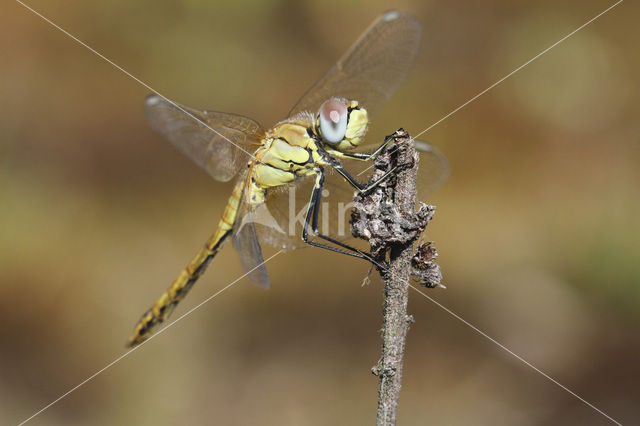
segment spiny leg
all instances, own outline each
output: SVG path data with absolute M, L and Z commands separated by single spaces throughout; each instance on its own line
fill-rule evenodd
M 320 206 L 320 202 L 324 180 L 324 173 L 320 170 L 318 173 L 305 219 L 302 234 L 302 239 L 307 243 L 313 246 L 322 248 L 339 253 L 367 260 L 379 268 L 386 269 L 386 267 L 378 262 L 369 254 L 334 239 L 319 232 L 318 231 L 318 215 Z M 313 241 L 308 238 L 308 231 L 310 223 L 312 231 L 314 235 L 338 246 L 344 248 L 341 249 Z
M 365 184 L 359 182 L 336 160 L 329 162 L 329 165 L 335 169 L 346 181 L 361 193 L 365 193 L 370 191 L 386 180 L 400 169 L 411 168 L 415 165 L 414 160 L 410 163 L 401 165 L 395 164 L 375 181 Z M 398 149 L 398 145 L 394 145 L 388 152 L 393 154 Z M 376 154 L 367 154 L 371 158 Z
M 332 161 L 328 164 L 335 169 L 350 184 L 360 192 L 365 193 L 373 189 L 392 175 L 397 172 L 399 168 L 413 168 L 414 162 L 400 166 L 396 164 L 375 181 L 367 184 L 363 184 L 359 182 L 337 161 Z M 362 161 L 369 161 L 375 158 L 388 144 L 394 138 L 395 133 L 386 137 L 384 141 L 377 149 L 370 153 L 351 153 L 334 150 L 328 150 L 331 155 L 338 158 L 344 158 Z M 386 152 L 392 155 L 400 148 L 396 143 Z
M 397 171 L 398 167 L 397 164 L 383 174 L 380 178 L 373 182 L 368 184 L 362 184 L 357 181 L 341 164 L 337 163 L 331 165 L 340 175 L 344 177 L 346 181 L 359 191 L 361 193 L 365 193 L 377 187 L 381 183 L 388 179 L 391 175 Z
M 345 152 L 334 150 L 330 150 L 331 154 L 339 158 L 343 158 L 361 161 L 368 161 L 374 158 L 388 145 L 390 141 L 394 140 L 394 134 L 387 136 L 383 142 L 372 152 L 368 153 L 354 152 Z M 390 149 L 394 149 L 393 147 Z
M 351 256 L 368 260 L 373 264 L 382 269 L 387 268 L 376 261 L 371 255 L 318 232 L 318 216 L 322 189 L 324 182 L 324 172 L 319 170 L 312 194 L 303 229 L 303 240 L 308 244 Z M 350 184 L 361 193 L 365 193 L 372 190 L 387 179 L 398 170 L 400 166 L 395 165 L 375 181 L 367 184 L 360 184 L 338 161 L 334 161 L 329 164 Z M 387 137 L 381 146 L 372 153 L 368 154 L 361 154 L 354 153 L 352 158 L 364 161 L 369 160 L 374 157 L 393 139 L 393 135 Z M 331 243 L 343 248 L 344 250 L 315 242 L 308 239 L 308 229 L 310 220 L 312 230 L 314 235 Z M 413 163 L 405 167 L 413 168 Z

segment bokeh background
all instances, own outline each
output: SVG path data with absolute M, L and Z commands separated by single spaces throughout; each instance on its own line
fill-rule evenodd
M 453 172 L 444 187 L 426 199 L 439 207 L 427 234 L 438 246 L 447 289 L 429 290 L 429 295 L 625 425 L 640 422 L 640 241 L 638 78 L 640 73 L 638 5 L 627 1 L 423 135 L 447 155 Z M 15 2 L 0 5 L 0 207 L 0 424 L 19 423 L 124 353 L 124 343 L 140 314 L 163 291 L 213 230 L 232 186 L 214 182 L 148 128 L 141 105 L 149 91 Z M 124 1 L 98 2 L 30 0 L 28 4 L 164 94 L 189 106 L 248 114 L 268 126 L 282 119 L 303 91 L 331 65 L 379 13 L 392 7 L 412 11 L 424 25 L 423 43 L 415 66 L 395 97 L 373 123 L 370 136 L 377 140 L 401 126 L 416 134 L 612 4 L 605 0 L 528 2 L 342 1 Z M 368 264 L 312 248 L 280 255 L 267 265 L 274 285 L 268 292 L 242 281 L 30 421 L 38 425 L 187 424 L 282 425 L 373 424 L 378 380 L 369 371 L 379 357 L 382 292 L 379 278 L 362 287 Z M 409 308 L 416 321 L 409 334 L 398 424 L 610 425 L 610 421 L 417 293 L 412 291 Z M 240 275 L 242 269 L 229 245 L 175 313 L 174 319 Z

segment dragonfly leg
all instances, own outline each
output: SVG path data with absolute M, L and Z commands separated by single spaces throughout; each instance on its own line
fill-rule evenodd
M 365 193 L 370 191 L 386 180 L 390 176 L 397 171 L 398 167 L 397 164 L 383 174 L 380 178 L 373 182 L 366 184 L 359 183 L 343 166 L 338 163 L 332 166 L 338 173 L 346 179 L 349 184 L 350 184 L 360 192 Z
M 365 193 L 373 189 L 382 182 L 386 180 L 389 176 L 396 172 L 400 166 L 395 165 L 377 180 L 368 184 L 361 184 L 352 176 L 346 171 L 340 163 L 336 161 L 331 163 L 331 166 L 335 168 L 349 183 L 361 193 Z M 394 140 L 397 133 L 387 136 L 381 145 L 377 149 L 370 153 L 352 153 L 330 150 L 330 154 L 338 158 L 345 158 L 362 161 L 370 161 L 380 154 L 387 146 L 392 141 Z M 399 145 L 395 144 L 387 151 L 391 156 L 395 154 L 399 148 Z M 415 161 L 412 161 L 410 164 L 402 165 L 403 168 L 413 168 Z
M 352 153 L 348 152 L 336 151 L 332 150 L 330 153 L 340 158 L 345 158 L 362 161 L 368 161 L 376 157 L 390 142 L 394 140 L 394 134 L 387 136 L 385 139 L 373 152 L 369 153 L 354 152 Z
M 387 267 L 375 260 L 371 255 L 332 238 L 323 234 L 318 231 L 318 216 L 323 185 L 324 185 L 324 172 L 319 172 L 317 176 L 315 185 L 312 193 L 303 228 L 302 235 L 302 240 L 313 246 L 322 248 L 339 253 L 367 260 L 379 268 L 384 270 Z M 310 226 L 314 235 L 340 247 L 338 248 L 317 242 L 309 239 L 309 235 L 308 231 Z

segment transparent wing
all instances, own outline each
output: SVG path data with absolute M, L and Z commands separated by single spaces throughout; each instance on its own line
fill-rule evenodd
M 418 49 L 421 33 L 421 27 L 417 20 L 410 14 L 398 11 L 389 11 L 377 19 L 361 36 L 330 70 L 306 92 L 293 108 L 289 116 L 292 116 L 301 111 L 309 111 L 315 114 L 323 102 L 333 96 L 356 100 L 365 107 L 371 118 L 388 101 L 408 72 Z
M 420 152 L 417 187 L 420 200 L 426 202 L 426 198 L 443 185 L 450 173 L 450 168 L 449 163 L 443 153 L 438 150 L 427 142 L 415 140 L 415 149 Z
M 245 204 L 242 208 L 241 215 L 236 223 L 233 233 L 233 242 L 243 268 L 251 282 L 263 288 L 269 288 L 271 285 L 265 265 L 258 237 L 256 230 L 254 212 L 249 211 Z
M 229 181 L 244 166 L 259 144 L 259 139 L 264 133 L 263 128 L 256 122 L 249 118 L 234 114 L 209 111 L 200 111 L 179 105 L 177 106 L 156 95 L 149 95 L 145 101 L 145 109 L 148 120 L 154 130 L 164 136 L 179 150 L 203 169 L 216 180 L 223 181 Z
M 262 217 L 271 216 L 269 221 L 261 220 L 257 226 L 257 230 L 261 241 L 274 247 L 288 250 L 309 247 L 302 239 L 302 230 L 315 182 L 315 176 L 297 178 L 292 184 L 277 188 L 273 188 L 267 195 L 267 200 L 260 215 Z M 351 238 L 349 223 L 353 201 L 354 189 L 348 184 L 336 173 L 325 173 L 325 183 L 318 216 L 318 227 L 320 232 L 342 241 Z M 310 238 L 314 238 L 313 233 L 309 231 Z
M 300 177 L 290 184 L 268 189 L 265 203 L 257 207 L 253 216 L 260 241 L 273 247 L 288 250 L 307 246 L 301 238 L 301 231 L 315 181 L 315 177 Z
M 315 181 L 315 176 L 297 178 L 292 184 L 269 189 L 265 203 L 257 207 L 253 214 L 253 218 L 260 241 L 273 247 L 287 250 L 308 247 L 301 237 L 305 219 Z M 341 240 L 351 239 L 349 224 L 353 196 L 355 191 L 335 173 L 325 173 L 324 193 L 318 219 L 319 228 L 321 232 Z

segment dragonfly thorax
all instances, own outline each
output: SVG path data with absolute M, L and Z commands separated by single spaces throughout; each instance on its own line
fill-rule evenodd
M 250 172 L 255 186 L 265 189 L 288 184 L 298 177 L 314 174 L 316 169 L 322 165 L 322 155 L 319 150 L 317 136 L 308 130 L 312 127 L 312 116 L 298 116 L 278 124 L 267 132 L 260 147 L 255 154 L 255 158 L 250 161 Z
M 256 188 L 267 188 L 285 185 L 300 177 L 315 174 L 319 168 L 331 162 L 323 145 L 335 151 L 348 151 L 354 149 L 363 140 L 368 124 L 367 111 L 356 102 L 338 98 L 332 98 L 323 103 L 315 118 L 310 113 L 301 113 L 278 124 L 267 132 L 250 163 L 253 184 Z

